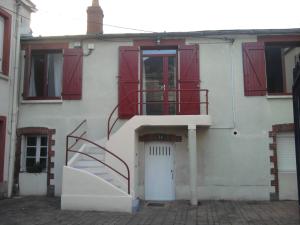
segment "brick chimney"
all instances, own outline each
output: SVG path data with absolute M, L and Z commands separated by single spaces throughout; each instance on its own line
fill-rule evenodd
M 103 34 L 103 19 L 104 15 L 102 10 L 99 4 L 99 1 L 97 0 L 93 0 L 92 5 L 87 8 L 87 34 Z

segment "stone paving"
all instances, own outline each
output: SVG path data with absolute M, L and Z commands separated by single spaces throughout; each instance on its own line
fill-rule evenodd
M 197 225 L 291 225 L 300 224 L 299 209 L 296 201 L 291 201 L 269 202 L 267 201 L 258 202 L 230 201 L 202 201 L 198 207 L 190 206 L 187 201 L 177 201 L 162 207 L 154 206 L 147 206 L 144 202 L 139 212 L 134 214 L 103 212 L 65 211 L 60 210 L 60 198 L 35 197 L 19 198 L 0 200 L 0 225 Z

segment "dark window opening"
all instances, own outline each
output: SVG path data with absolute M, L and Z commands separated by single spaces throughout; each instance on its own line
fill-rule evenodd
M 292 92 L 293 78 L 293 69 L 295 65 L 295 60 L 296 56 L 300 54 L 300 44 L 291 43 L 289 44 L 280 44 L 266 45 L 265 52 L 266 65 L 267 83 L 267 89 L 269 94 L 289 94 Z

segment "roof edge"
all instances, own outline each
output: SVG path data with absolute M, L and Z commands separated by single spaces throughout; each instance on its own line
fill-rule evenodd
M 26 36 L 21 38 L 22 41 L 43 40 L 50 40 L 73 39 L 110 39 L 117 38 L 121 39 L 125 38 L 172 38 L 195 37 L 204 37 L 228 35 L 300 35 L 300 28 L 289 28 L 287 29 L 247 29 L 225 30 L 208 30 L 200 31 L 178 32 L 165 32 L 143 33 L 127 33 L 105 34 L 94 34 L 74 35 L 52 36 L 40 36 L 36 37 L 30 36 L 31 37 Z

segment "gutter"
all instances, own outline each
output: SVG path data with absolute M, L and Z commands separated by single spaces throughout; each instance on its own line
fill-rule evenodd
M 10 198 L 12 195 L 14 180 L 14 172 L 16 144 L 16 132 L 18 120 L 18 89 L 19 69 L 19 65 L 20 43 L 20 31 L 19 27 L 20 17 L 19 15 L 21 3 L 20 0 L 16 0 L 16 12 L 15 29 L 15 33 L 14 37 L 15 39 L 15 43 L 14 47 L 15 47 L 13 76 L 11 78 L 11 82 L 10 95 L 12 96 L 11 101 L 12 102 L 10 110 L 10 132 L 9 153 L 8 174 L 8 197 Z

